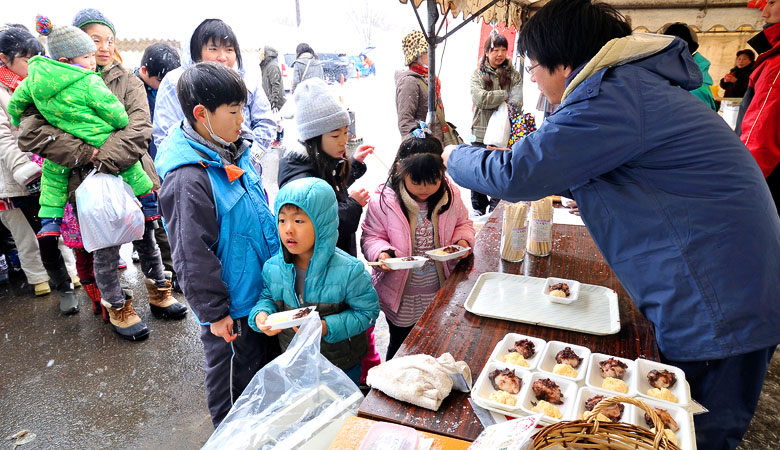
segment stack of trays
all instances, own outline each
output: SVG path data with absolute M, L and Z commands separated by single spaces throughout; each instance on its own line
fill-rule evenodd
M 562 395 L 562 404 L 554 404 L 562 414 L 560 419 L 544 414 L 542 421 L 549 424 L 562 421 L 583 419 L 586 400 L 601 394 L 606 398 L 617 395 L 636 397 L 650 407 L 666 410 L 680 428 L 675 434 L 682 449 L 696 449 L 692 414 L 690 410 L 690 393 L 684 372 L 679 368 L 639 358 L 634 360 L 598 353 L 592 353 L 588 348 L 557 341 L 548 342 L 534 337 L 511 333 L 497 344 L 472 389 L 471 398 L 481 407 L 507 416 L 518 417 L 536 414 L 532 409 L 539 400 L 532 389 L 533 382 L 540 379 L 549 379 L 559 387 Z M 651 370 L 666 370 L 675 374 L 677 382 L 668 389 L 677 399 L 676 403 L 659 399 L 646 394 L 651 388 L 647 375 Z M 601 385 L 605 382 L 599 363 L 614 358 L 627 366 L 622 379 L 628 392 L 620 392 L 606 389 Z M 496 398 L 490 399 L 491 394 L 498 391 L 489 376 L 497 370 L 512 374 L 522 380 L 519 392 L 504 394 L 504 401 L 515 405 L 503 403 Z M 571 348 L 577 358 L 582 358 L 575 375 L 569 376 L 553 373 L 556 354 L 567 347 Z M 645 420 L 643 410 L 625 403 L 623 412 L 619 421 L 647 428 L 652 428 Z M 524 360 L 527 366 L 516 365 L 512 360 L 518 352 L 528 348 L 521 345 L 515 351 L 515 343 L 524 339 L 533 343 L 534 353 Z

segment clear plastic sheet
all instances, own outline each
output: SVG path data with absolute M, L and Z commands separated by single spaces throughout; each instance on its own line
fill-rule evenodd
M 145 230 L 144 216 L 131 188 L 118 176 L 100 173 L 92 171 L 76 190 L 76 198 L 78 219 L 85 250 L 91 252 L 95 250 L 119 245 L 141 239 Z
M 320 352 L 320 343 L 322 328 L 319 315 L 314 311 L 301 326 L 286 351 L 263 368 L 257 373 L 203 448 L 208 449 L 253 449 L 288 448 L 303 449 L 326 448 L 336 434 L 346 418 L 355 415 L 363 397 L 359 389 L 344 372 L 327 360 Z

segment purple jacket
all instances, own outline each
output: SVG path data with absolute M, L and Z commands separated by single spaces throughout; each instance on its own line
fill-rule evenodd
M 395 193 L 389 186 L 385 190 L 384 185 L 380 185 L 369 202 L 365 219 L 362 225 L 361 245 L 363 254 L 368 261 L 376 261 L 381 253 L 389 249 L 394 250 L 397 257 L 410 256 L 412 251 L 412 233 L 409 221 L 403 213 Z M 454 244 L 464 239 L 473 248 L 475 234 L 472 221 L 468 217 L 468 211 L 461 198 L 458 187 L 447 179 L 453 198 L 450 208 L 441 215 L 434 213 L 432 217 L 436 247 Z M 385 272 L 375 267 L 372 273 L 372 282 L 379 295 L 381 310 L 397 311 L 409 277 L 410 270 Z M 458 260 L 454 260 L 446 263 L 436 263 L 440 273 L 446 278 Z M 415 201 L 407 198 L 407 210 L 416 211 L 416 204 L 409 205 Z M 384 189 L 384 198 L 379 197 Z M 443 198 L 440 205 L 447 199 Z

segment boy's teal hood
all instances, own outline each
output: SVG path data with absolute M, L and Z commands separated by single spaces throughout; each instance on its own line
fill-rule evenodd
M 338 237 L 338 207 L 336 197 L 332 187 L 322 180 L 317 178 L 308 177 L 295 180 L 288 183 L 279 191 L 275 201 L 275 216 L 278 217 L 281 207 L 286 204 L 292 204 L 302 209 L 311 219 L 315 232 L 314 253 L 307 269 L 308 275 L 321 273 L 327 266 L 329 260 L 336 250 L 336 244 Z M 285 262 L 292 265 L 290 256 L 283 244 L 281 244 Z

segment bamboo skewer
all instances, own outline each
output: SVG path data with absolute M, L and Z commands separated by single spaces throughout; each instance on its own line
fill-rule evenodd
M 552 233 L 553 215 L 552 200 L 549 196 L 545 198 L 531 203 L 531 214 L 529 223 L 527 252 L 537 256 L 546 256 L 550 254 L 552 243 Z
M 524 202 L 512 203 L 506 205 L 504 211 L 501 246 L 501 258 L 510 262 L 517 262 L 522 261 L 525 255 L 525 251 L 527 235 L 527 229 L 526 222 L 528 210 L 528 204 Z

